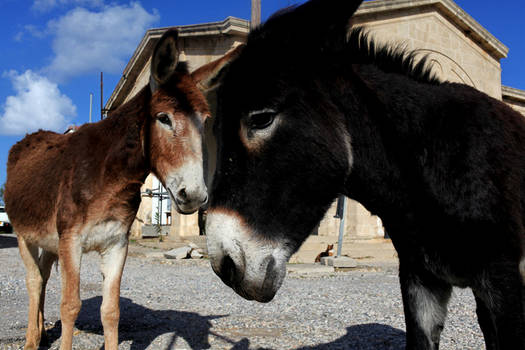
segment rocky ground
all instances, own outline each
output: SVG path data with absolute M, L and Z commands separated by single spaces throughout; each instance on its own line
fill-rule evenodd
M 309 275 L 301 274 L 297 268 L 288 277 L 273 301 L 267 304 L 246 301 L 224 285 L 212 271 L 207 260 L 166 260 L 153 249 L 133 245 L 123 276 L 121 298 L 120 349 L 336 349 L 404 349 L 404 322 L 396 268 L 391 266 L 345 272 L 336 272 Z M 1 234 L 0 242 L 0 349 L 19 349 L 23 344 L 26 322 L 27 302 L 23 265 L 19 256 L 14 235 Z M 98 269 L 99 257 L 95 254 L 88 254 L 83 258 L 81 280 L 82 309 L 75 327 L 74 349 L 100 349 L 103 345 L 102 327 L 100 322 L 101 284 L 102 279 Z M 477 324 L 473 297 L 469 290 L 455 289 L 440 349 L 484 349 L 482 334 Z M 48 285 L 46 305 L 46 323 L 51 342 L 50 349 L 58 349 L 60 333 L 59 299 L 60 293 L 59 273 L 54 269 Z

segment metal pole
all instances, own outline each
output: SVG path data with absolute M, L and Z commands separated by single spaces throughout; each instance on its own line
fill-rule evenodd
M 90 93 L 90 98 L 89 115 L 89 123 L 92 123 L 92 117 L 93 101 L 93 93 Z
M 101 92 L 100 99 L 100 105 L 101 121 L 104 117 L 104 113 L 103 100 L 103 72 L 101 72 L 100 75 L 100 88 Z
M 347 204 L 347 200 L 346 197 L 343 197 L 343 214 L 341 218 L 339 232 L 338 244 L 337 251 L 337 258 L 341 257 L 341 253 L 342 249 L 343 239 L 345 228 L 345 220 Z
M 259 26 L 261 21 L 261 0 L 252 0 L 251 3 L 251 21 L 250 26 L 251 30 L 252 30 Z
M 158 216 L 159 221 L 159 225 L 162 225 L 163 210 L 162 205 L 163 197 L 162 192 L 163 194 L 163 187 L 159 179 L 159 184 L 158 188 L 159 194 Z

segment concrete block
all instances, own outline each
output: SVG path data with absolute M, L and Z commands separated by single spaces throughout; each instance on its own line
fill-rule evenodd
M 318 264 L 287 264 L 287 271 L 289 274 L 300 275 L 311 276 L 324 275 L 328 275 L 334 272 L 334 268 L 329 266 L 325 266 Z
M 332 266 L 335 268 L 354 268 L 358 266 L 357 262 L 356 260 L 349 257 L 344 256 L 338 257 L 328 256 L 330 257 L 322 257 L 321 260 L 321 264 L 328 266 Z
M 155 225 L 144 225 L 142 228 L 142 238 L 154 238 L 159 236 L 158 227 Z M 170 227 L 170 226 L 163 225 L 161 228 L 160 234 L 164 236 L 168 235 Z

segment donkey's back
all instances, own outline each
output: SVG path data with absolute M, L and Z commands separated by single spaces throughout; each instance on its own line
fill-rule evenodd
M 33 232 L 38 235 L 46 235 L 52 231 L 56 232 L 56 220 L 51 220 L 56 212 L 55 205 L 59 199 L 59 189 L 62 185 L 67 168 L 72 166 L 64 161 L 68 158 L 68 142 L 70 134 L 63 135 L 48 131 L 39 131 L 27 136 L 12 147 L 9 153 L 7 168 L 7 179 L 5 197 L 6 207 L 10 218 L 19 233 L 28 232 Z

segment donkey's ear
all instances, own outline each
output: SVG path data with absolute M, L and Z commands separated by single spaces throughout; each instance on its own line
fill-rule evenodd
M 203 66 L 191 73 L 193 79 L 197 86 L 206 96 L 207 91 L 213 90 L 220 84 L 221 78 L 230 62 L 237 58 L 246 45 L 242 44 L 227 53 L 222 57 Z
M 302 24 L 310 22 L 308 26 L 315 30 L 324 30 L 329 27 L 334 26 L 347 25 L 351 17 L 357 10 L 363 1 L 364 0 L 310 0 L 297 8 L 296 13 L 297 18 L 296 20 Z
M 151 62 L 150 81 L 150 87 L 153 93 L 159 86 L 167 82 L 171 78 L 175 71 L 179 60 L 179 51 L 177 45 L 178 31 L 174 29 L 170 29 L 164 33 L 164 34 L 159 40 L 154 50 Z
M 304 49 L 310 48 L 314 45 L 322 44 L 322 47 L 329 45 L 332 40 L 336 42 L 341 38 L 345 38 L 350 23 L 350 19 L 364 0 L 310 0 L 304 4 L 279 11 L 268 19 L 258 32 L 258 33 L 249 37 L 261 37 L 269 41 L 268 37 L 276 35 L 279 39 L 274 40 L 284 45 L 283 48 L 304 56 Z
M 193 79 L 197 86 L 206 98 L 213 117 L 216 113 L 217 103 L 217 97 L 216 95 L 217 89 L 220 85 L 223 77 L 230 63 L 237 58 L 245 46 L 243 43 L 220 58 L 205 65 L 196 70 L 191 74 Z
M 363 0 L 311 0 L 302 6 L 309 8 L 305 11 L 310 11 L 314 13 L 324 26 L 331 24 L 337 25 L 341 22 L 347 24 L 352 16 L 363 2 Z

